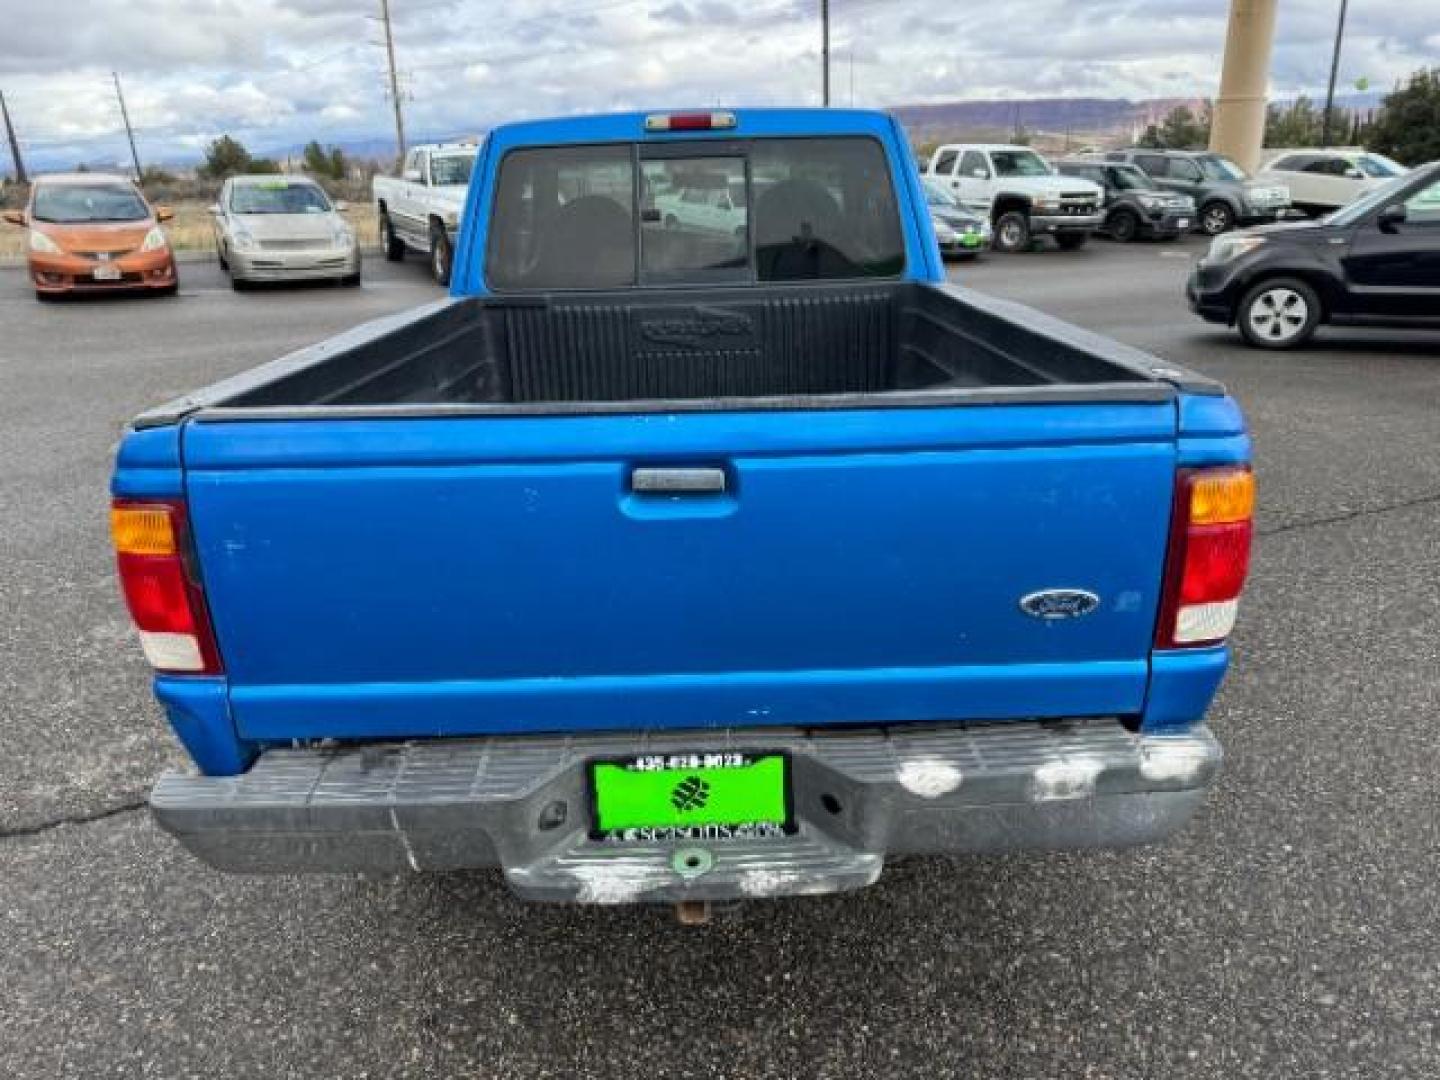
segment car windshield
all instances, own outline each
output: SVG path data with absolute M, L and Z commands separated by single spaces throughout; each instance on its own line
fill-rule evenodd
M 1196 159 L 1206 179 L 1221 181 L 1241 181 L 1247 178 L 1245 171 L 1232 161 L 1227 158 L 1216 155 L 1205 155 Z
M 1409 177 L 1399 176 L 1366 194 L 1359 199 L 1334 212 L 1323 219 L 1328 225 L 1347 226 L 1359 220 L 1376 207 L 1393 200 L 1396 193 L 1408 183 Z
M 431 163 L 431 172 L 432 184 L 436 186 L 452 186 L 468 185 L 475 160 L 475 154 L 449 154 L 432 156 Z
M 122 183 L 42 184 L 36 187 L 32 215 L 35 220 L 52 223 L 142 221 L 149 217 L 149 209 L 140 195 L 131 185 Z
M 959 200 L 947 188 L 937 181 L 926 179 L 923 183 L 927 205 L 953 209 L 960 206 Z
M 312 214 L 329 212 L 332 208 L 328 198 L 318 186 L 305 182 L 277 180 L 254 183 L 234 184 L 230 199 L 230 209 L 237 214 Z
M 1029 176 L 1041 176 L 1050 175 L 1051 170 L 1042 157 L 1031 151 L 1004 151 L 991 151 L 990 156 L 997 174 L 1002 177 Z
M 1373 178 L 1391 178 L 1404 175 L 1407 170 L 1398 163 L 1382 155 L 1367 153 L 1356 158 L 1354 164 L 1367 176 Z
M 1112 166 L 1110 170 L 1114 185 L 1121 190 L 1149 190 L 1154 186 L 1144 172 L 1135 166 Z

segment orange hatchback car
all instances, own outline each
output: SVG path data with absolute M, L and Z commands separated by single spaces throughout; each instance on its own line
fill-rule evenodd
M 38 299 L 73 293 L 110 292 L 122 290 L 174 294 L 178 283 L 174 254 L 160 223 L 173 217 L 172 211 L 162 207 L 153 210 L 133 183 L 125 177 L 91 173 L 48 175 L 34 180 L 27 210 L 5 212 L 5 220 L 29 229 L 28 266 Z

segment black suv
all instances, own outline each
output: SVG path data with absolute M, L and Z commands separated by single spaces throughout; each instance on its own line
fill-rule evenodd
M 1058 162 L 1055 167 L 1060 174 L 1086 179 L 1101 186 L 1105 192 L 1105 220 L 1100 230 L 1121 243 L 1140 238 L 1173 239 L 1189 231 L 1196 221 L 1196 205 L 1189 196 L 1159 189 L 1138 166 L 1087 159 L 1069 159 Z
M 1298 346 L 1310 338 L 1319 324 L 1440 328 L 1440 161 L 1397 178 L 1320 220 L 1262 226 L 1215 239 L 1188 279 L 1187 292 L 1191 309 L 1208 321 L 1235 325 L 1251 345 L 1275 349 Z
M 1215 236 L 1238 226 L 1273 222 L 1291 207 L 1290 191 L 1282 184 L 1253 181 L 1238 165 L 1221 155 L 1199 151 L 1137 149 L 1107 152 L 1106 160 L 1137 165 L 1161 188 L 1191 196 L 1199 209 L 1199 226 L 1207 235 Z

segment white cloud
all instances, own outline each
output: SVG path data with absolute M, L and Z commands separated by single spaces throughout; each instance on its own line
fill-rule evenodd
M 121 71 L 144 158 L 179 157 L 220 132 L 235 134 L 258 152 L 305 143 L 385 136 L 390 126 L 383 55 L 371 0 L 0 0 L 0 81 L 23 139 L 33 152 L 74 157 L 114 154 L 124 144 L 108 72 Z M 396 0 L 392 3 L 408 128 L 417 136 L 472 132 L 514 117 L 629 107 L 813 103 L 819 95 L 819 37 L 814 0 L 508 0 L 504 5 L 453 0 Z M 1016 0 L 987 9 L 925 0 L 854 0 L 833 5 L 834 84 L 846 101 L 853 58 L 856 103 L 875 106 L 968 98 L 1209 96 L 1216 91 L 1225 30 L 1224 0 Z M 1440 64 L 1440 39 L 1429 2 L 1397 5 L 1352 5 L 1340 82 L 1347 89 L 1362 75 L 1381 90 L 1417 67 Z M 1334 0 L 1287 0 L 1280 8 L 1271 87 L 1276 94 L 1323 93 L 1336 11 Z

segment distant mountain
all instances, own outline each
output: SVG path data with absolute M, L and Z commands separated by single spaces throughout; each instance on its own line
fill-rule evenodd
M 1121 98 L 1052 98 L 954 101 L 939 103 L 897 105 L 888 110 L 904 124 L 911 139 L 917 143 L 962 139 L 1008 139 L 1018 123 L 1031 135 L 1048 136 L 1056 143 L 1063 137 L 1129 139 L 1179 105 L 1201 108 L 1205 99 L 1176 97 L 1133 101 Z M 82 148 L 41 144 L 27 150 L 27 162 L 36 173 L 72 168 L 79 162 L 127 162 L 126 148 L 117 135 Z M 325 143 L 338 146 L 351 158 L 389 163 L 394 156 L 394 138 L 389 135 L 361 135 Z M 197 151 L 160 150 L 141 134 L 141 151 L 143 162 L 177 170 L 192 168 L 203 158 Z M 1336 95 L 1337 109 L 1369 112 L 1380 107 L 1386 90 Z M 284 145 L 251 145 L 254 156 L 296 160 L 303 154 L 303 143 Z M 410 137 L 413 144 L 475 138 L 479 132 L 422 132 Z M 8 151 L 0 143 L 0 176 L 9 170 Z
M 1168 98 L 1139 101 L 1099 98 L 1047 98 L 1027 99 L 959 101 L 937 104 L 895 106 L 888 110 L 902 122 L 912 140 L 925 143 L 936 139 L 1006 135 L 1019 126 L 1030 132 L 1093 134 L 1129 132 L 1133 129 L 1154 122 L 1178 105 L 1200 106 L 1202 99 Z

